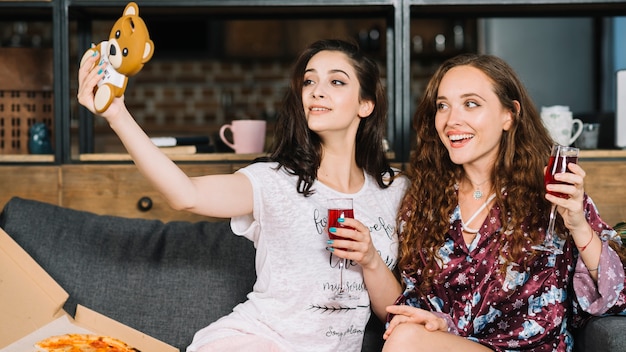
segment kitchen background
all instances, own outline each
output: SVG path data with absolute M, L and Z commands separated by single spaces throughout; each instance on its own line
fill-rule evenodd
M 291 64 L 299 50 L 317 38 L 334 37 L 355 39 L 379 62 L 383 76 L 386 70 L 384 18 L 356 18 L 277 20 L 242 19 L 170 19 L 146 19 L 156 50 L 153 58 L 138 75 L 130 79 L 125 99 L 134 116 L 151 136 L 178 135 L 211 135 L 214 139 L 220 126 L 234 119 L 265 119 L 269 121 L 268 137 L 270 137 L 275 114 L 287 86 Z M 578 115 L 588 121 L 602 120 L 606 125 L 611 123 L 609 116 L 615 109 L 614 74 L 617 69 L 626 68 L 626 17 L 588 18 L 477 18 L 414 18 L 411 24 L 411 88 L 412 103 L 416 102 L 436 66 L 450 56 L 466 51 L 493 53 L 506 59 L 519 72 L 538 106 L 567 105 Z M 51 24 L 47 22 L 6 22 L 0 22 L 0 46 L 5 47 L 52 47 Z M 94 121 L 95 153 L 115 152 L 124 150 L 101 118 Z M 95 41 L 106 40 L 114 19 L 93 21 L 92 36 Z M 73 98 L 71 115 L 74 135 L 78 125 L 78 108 Z M 72 42 L 70 46 L 71 63 L 78 63 L 78 43 Z M 70 68 L 72 89 L 76 90 L 76 66 Z M 70 23 L 70 31 L 76 31 L 76 23 Z M 77 144 L 78 137 L 72 137 L 72 145 Z

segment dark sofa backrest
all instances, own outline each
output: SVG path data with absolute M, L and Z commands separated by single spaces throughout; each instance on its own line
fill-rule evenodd
M 248 240 L 233 234 L 228 221 L 216 222 L 169 222 L 98 215 L 31 200 L 13 198 L 6 205 L 0 217 L 0 226 L 20 245 L 69 293 L 70 297 L 64 308 L 73 315 L 77 304 L 83 305 L 183 350 L 190 343 L 194 333 L 218 318 L 229 313 L 236 304 L 243 301 L 252 288 L 255 278 L 253 244 Z

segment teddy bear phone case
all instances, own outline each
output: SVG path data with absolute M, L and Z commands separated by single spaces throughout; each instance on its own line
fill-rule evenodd
M 129 77 L 137 74 L 152 57 L 154 50 L 154 44 L 150 38 L 146 24 L 139 16 L 139 9 L 136 3 L 130 1 L 125 8 L 122 16 L 115 23 L 110 33 L 108 41 L 104 41 L 86 51 L 81 60 L 81 66 L 88 57 L 93 56 L 95 52 L 101 52 L 101 60 L 108 63 L 104 71 L 104 76 L 98 83 L 94 96 L 94 104 L 96 112 L 101 113 L 107 109 L 115 97 L 121 97 L 124 93 Z

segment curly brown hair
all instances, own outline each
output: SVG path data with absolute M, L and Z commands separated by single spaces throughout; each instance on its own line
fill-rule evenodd
M 454 186 L 464 175 L 463 167 L 452 162 L 435 129 L 436 100 L 440 83 L 445 74 L 454 67 L 467 65 L 481 70 L 491 81 L 494 91 L 503 107 L 511 111 L 514 118 L 510 129 L 503 132 L 496 161 L 492 171 L 491 179 L 496 194 L 495 203 L 502 209 L 500 222 L 512 231 L 500 234 L 507 243 L 507 251 L 503 254 L 507 262 L 521 263 L 525 254 L 523 249 L 528 239 L 533 243 L 540 243 L 544 236 L 535 229 L 545 226 L 550 205 L 545 198 L 543 171 L 553 143 L 529 95 L 514 70 L 500 58 L 490 55 L 465 54 L 450 59 L 443 63 L 433 75 L 420 101 L 413 119 L 413 127 L 416 133 L 415 150 L 411 157 L 408 172 L 413 178 L 403 201 L 399 219 L 402 225 L 399 268 L 410 275 L 420 271 L 424 280 L 421 284 L 424 290 L 430 286 L 437 269 L 434 261 L 449 229 L 449 218 L 457 204 L 457 194 Z M 521 224 L 526 221 L 530 228 L 524 229 Z M 519 102 L 519 112 L 516 106 L 515 102 Z M 524 232 L 528 233 L 529 238 L 525 237 Z

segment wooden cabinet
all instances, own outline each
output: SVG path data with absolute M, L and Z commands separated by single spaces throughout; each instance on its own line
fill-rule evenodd
M 102 214 L 135 218 L 158 219 L 163 221 L 180 220 L 191 221 L 218 220 L 181 211 L 176 211 L 169 207 L 165 200 L 147 181 L 137 170 L 134 165 L 122 164 L 116 165 L 92 164 L 88 165 L 39 166 L 10 166 L 0 167 L 0 208 L 12 197 L 18 197 L 37 200 L 70 208 Z M 180 165 L 189 176 L 233 172 L 237 166 L 229 163 L 221 164 L 196 164 Z
M 68 165 L 62 166 L 63 182 L 60 192 L 61 205 L 71 208 L 90 211 L 101 214 L 138 218 L 146 218 L 159 219 L 164 221 L 173 220 L 183 220 L 194 221 L 207 220 L 207 217 L 197 215 L 182 211 L 176 211 L 171 208 L 164 199 L 137 170 L 134 165 Z M 195 164 L 180 166 L 190 176 L 220 173 L 231 173 L 232 169 L 231 164 L 214 164 L 206 165 Z
M 597 207 L 603 220 L 612 226 L 621 221 L 626 221 L 626 185 L 623 180 L 626 176 L 626 163 L 624 159 L 616 160 L 604 160 L 582 159 L 579 163 L 584 169 L 587 175 L 585 179 L 585 190 L 593 200 Z
M 2 208 L 11 197 L 18 197 L 37 200 L 54 204 L 60 204 L 59 192 L 61 181 L 61 171 L 59 167 L 51 166 L 2 166 L 0 169 L 0 204 Z
M 138 218 L 159 219 L 163 221 L 177 220 L 198 221 L 215 219 L 171 209 L 164 199 L 147 181 L 132 164 L 80 164 L 76 165 L 46 166 L 0 166 L 0 208 L 13 196 L 38 200 L 79 210 L 83 210 L 101 214 Z M 591 196 L 599 210 L 602 217 L 609 225 L 614 225 L 621 221 L 626 221 L 626 187 L 623 182 L 623 178 L 626 173 L 626 151 L 583 151 L 579 163 L 586 170 L 585 190 Z M 233 160 L 225 163 L 181 164 L 181 168 L 190 176 L 221 173 L 231 173 L 249 163 L 241 160 Z M 393 165 L 401 168 L 400 162 Z

